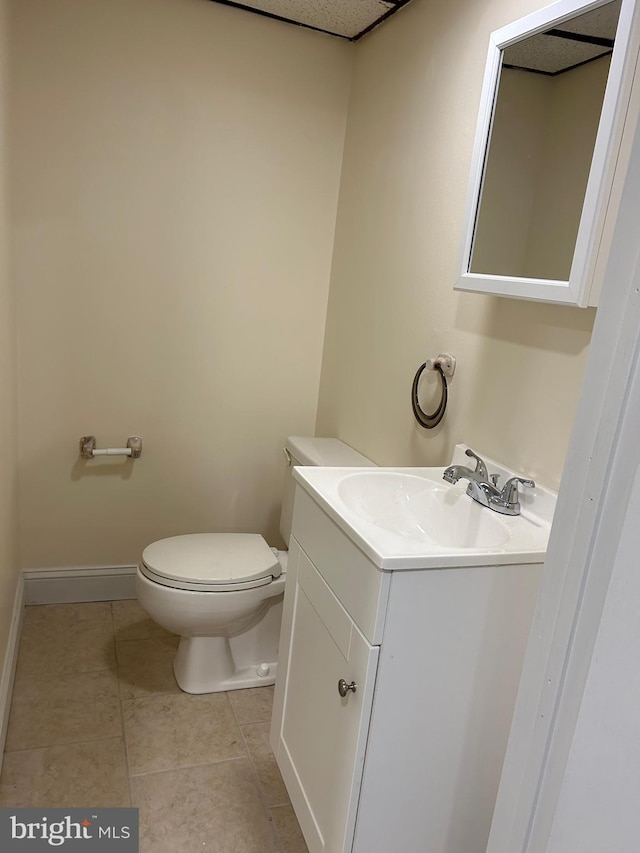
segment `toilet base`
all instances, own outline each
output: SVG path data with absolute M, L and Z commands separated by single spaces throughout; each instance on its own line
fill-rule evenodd
M 182 691 L 192 694 L 200 694 L 273 685 L 276 679 L 277 661 L 264 661 L 246 666 L 236 666 L 229 639 L 223 636 L 213 637 L 181 637 L 173 668 L 177 683 Z
M 265 677 L 257 675 L 255 667 L 247 667 L 237 671 L 228 679 L 205 685 L 199 682 L 195 684 L 184 682 L 176 670 L 174 662 L 174 673 L 179 686 L 183 692 L 198 694 L 228 691 L 238 689 L 270 686 L 275 684 L 277 669 L 277 663 L 269 663 L 269 675 Z
M 200 694 L 275 684 L 285 579 L 284 573 L 267 585 L 236 592 L 202 592 L 163 586 L 148 578 L 138 569 L 136 581 L 137 599 L 155 622 L 181 637 L 173 668 L 178 686 L 187 693 Z

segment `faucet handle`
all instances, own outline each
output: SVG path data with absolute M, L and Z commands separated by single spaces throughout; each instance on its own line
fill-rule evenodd
M 518 483 L 519 483 L 526 487 L 535 488 L 535 482 L 530 479 L 525 479 L 518 477 L 511 477 L 505 484 L 502 490 L 502 495 L 503 499 L 507 499 L 511 496 L 517 499 L 518 491 Z
M 466 455 L 476 460 L 476 465 L 475 472 L 482 480 L 487 481 L 488 474 L 486 465 L 483 459 L 472 450 L 468 447 L 465 452 Z
M 535 482 L 530 479 L 525 479 L 518 477 L 511 477 L 505 484 L 502 489 L 500 497 L 495 501 L 506 509 L 513 511 L 513 514 L 519 514 L 520 508 L 518 486 L 519 482 L 523 487 L 535 488 Z

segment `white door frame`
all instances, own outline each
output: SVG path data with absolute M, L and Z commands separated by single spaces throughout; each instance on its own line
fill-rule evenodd
M 632 415 L 640 394 L 640 128 L 637 127 L 585 372 L 581 395 L 562 480 L 537 609 L 525 659 L 487 853 L 539 853 L 546 849 L 618 546 L 619 535 L 635 475 L 640 465 L 640 426 Z M 548 380 L 562 382 L 561 375 Z

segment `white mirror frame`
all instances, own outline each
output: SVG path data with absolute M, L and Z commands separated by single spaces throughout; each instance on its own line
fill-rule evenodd
M 502 51 L 513 43 L 556 26 L 568 19 L 606 4 L 609 0 L 557 0 L 559 1 L 496 31 L 491 34 L 472 160 L 466 208 L 461 270 L 455 289 L 523 299 L 582 306 L 594 304 L 591 293 L 602 236 L 627 114 L 640 43 L 638 15 L 636 11 L 636 0 L 622 0 L 621 8 L 612 58 L 576 242 L 569 280 L 554 280 L 471 273 L 470 268 L 473 238 L 482 185 L 483 170 L 489 144 L 495 102 L 501 69 Z M 635 127 L 635 114 L 628 118 Z

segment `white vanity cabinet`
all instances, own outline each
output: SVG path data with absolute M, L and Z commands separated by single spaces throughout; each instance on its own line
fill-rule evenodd
M 274 752 L 311 853 L 392 853 L 481 853 L 485 851 L 523 655 L 539 581 L 540 563 L 422 570 L 382 571 L 374 565 L 302 487 L 297 486 L 271 735 Z M 337 685 L 340 679 L 356 688 L 341 696 Z

